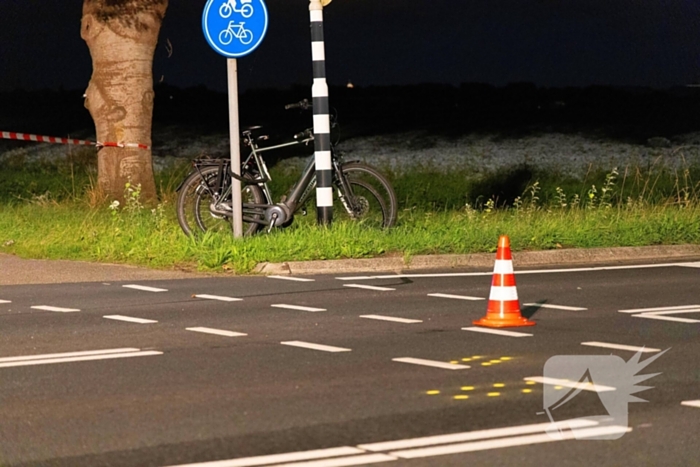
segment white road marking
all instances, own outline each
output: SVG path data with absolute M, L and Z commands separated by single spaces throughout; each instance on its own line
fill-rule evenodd
M 280 344 L 291 346 L 309 349 L 330 352 L 348 352 L 352 349 L 343 348 L 312 343 L 300 341 L 285 341 Z
M 352 447 L 339 447 L 333 448 L 268 455 L 225 460 L 189 464 L 185 464 L 169 467 L 248 467 L 277 464 L 281 462 L 288 462 L 310 460 L 351 455 L 356 454 L 364 454 L 365 451 Z
M 366 454 L 364 455 L 356 456 L 303 462 L 282 464 L 278 464 L 270 467 L 341 467 L 363 465 L 373 464 L 398 460 L 396 457 L 385 454 Z
M 49 364 L 85 361 L 90 361 L 112 359 L 126 358 L 158 355 L 162 355 L 162 352 L 156 351 L 138 351 L 132 352 L 94 355 L 60 358 L 38 359 L 23 361 L 0 363 L 0 368 Z
M 559 269 L 528 270 L 518 271 L 516 275 L 529 274 L 566 273 L 573 272 L 584 272 L 614 270 L 639 269 L 656 268 L 679 266 L 683 266 L 696 263 L 664 263 L 659 264 L 631 265 L 581 268 Z M 398 274 L 386 275 L 364 276 L 340 277 L 336 277 L 337 280 L 361 280 L 384 279 L 411 278 L 429 278 L 452 277 L 467 277 L 492 276 L 494 272 L 472 272 L 470 273 L 438 273 L 416 274 Z
M 165 289 L 152 287 L 139 285 L 131 284 L 127 285 L 123 285 L 122 287 L 127 288 L 144 291 L 153 292 L 166 292 L 169 290 Z
M 662 311 L 683 310 L 694 309 L 696 308 L 700 310 L 700 305 L 686 305 L 682 306 L 661 307 L 649 308 L 629 309 L 619 310 L 617 312 L 624 313 L 632 313 L 653 312 Z
M 681 405 L 685 406 L 694 407 L 700 408 L 700 400 L 695 400 L 691 401 L 685 401 L 681 402 Z
M 42 306 L 31 306 L 32 309 L 42 310 L 47 311 L 60 312 L 64 313 L 73 312 L 78 312 L 81 310 L 79 309 L 65 308 L 50 306 L 40 305 Z
M 535 306 L 539 308 L 555 309 L 569 311 L 585 311 L 588 309 L 581 307 L 577 307 L 558 305 L 538 303 L 525 303 L 524 306 Z
M 359 445 L 358 447 L 365 450 L 374 452 L 379 451 L 388 451 L 400 449 L 404 449 L 478 440 L 536 433 L 542 433 L 551 428 L 562 429 L 574 429 L 591 427 L 599 424 L 596 420 L 577 419 L 573 419 L 550 423 L 551 422 L 474 431 L 408 439 Z
M 328 311 L 326 310 L 327 309 L 302 306 L 285 304 L 272 304 L 271 307 L 289 309 L 302 311 L 313 312 L 319 312 Z
M 505 336 L 512 337 L 530 337 L 534 334 L 503 330 L 497 329 L 478 327 L 465 327 L 460 329 L 463 330 L 482 333 L 492 334 Z
M 211 334 L 224 336 L 229 337 L 238 337 L 247 336 L 247 334 L 238 332 L 217 329 L 205 327 L 193 327 L 191 328 L 186 328 L 186 330 L 196 332 Z
M 485 298 L 481 297 L 465 296 L 461 295 L 457 295 L 437 293 L 432 293 L 430 294 L 426 294 L 429 296 L 443 298 L 455 299 L 472 301 L 485 300 Z
M 660 349 L 651 348 L 647 347 L 642 347 L 609 343 L 600 342 L 594 341 L 588 342 L 582 342 L 581 345 L 613 349 L 633 351 L 635 352 L 650 353 L 660 352 Z
M 404 357 L 406 358 L 393 358 L 392 361 L 412 364 L 432 367 L 452 370 L 469 369 L 470 366 L 438 361 L 429 360 L 416 358 Z
M 266 277 L 274 279 L 287 280 L 291 281 L 306 282 L 311 282 L 316 280 L 314 279 L 298 277 L 286 276 L 272 275 L 270 276 L 266 276 Z
M 687 263 L 679 264 L 679 266 L 687 267 L 700 268 L 700 262 L 693 262 L 691 263 Z
M 395 290 L 394 288 L 384 287 L 375 286 L 358 284 L 344 284 L 345 287 L 357 288 L 370 290 L 383 291 L 391 291 Z
M 532 381 L 538 383 L 556 386 L 560 386 L 584 390 L 594 392 L 604 392 L 615 391 L 616 388 L 608 386 L 591 383 L 592 384 L 576 382 L 563 379 L 544 377 L 525 377 L 524 381 Z
M 157 323 L 157 320 L 152 320 L 126 316 L 120 315 L 104 315 L 103 318 L 122 321 L 131 322 L 140 324 L 144 324 Z
M 61 358 L 81 356 L 111 354 L 117 353 L 136 352 L 140 350 L 137 348 L 120 348 L 116 349 L 109 349 L 89 351 L 85 351 L 69 352 L 49 354 L 35 355 L 8 357 L 0 358 L 0 363 L 33 360 L 42 360 L 54 358 Z
M 12 301 L 6 300 L 0 300 L 0 304 L 12 303 L 10 302 Z
M 419 323 L 424 322 L 421 320 L 411 319 L 395 317 L 379 315 L 360 315 L 360 318 L 388 321 L 408 324 Z
M 660 312 L 649 312 L 638 314 L 632 315 L 632 317 L 651 319 L 685 323 L 700 323 L 700 320 L 696 319 L 673 317 L 664 315 L 678 314 L 689 313 L 696 313 L 700 312 L 700 308 L 696 309 L 686 310 L 680 310 Z
M 203 299 L 220 301 L 229 302 L 241 301 L 244 299 L 231 297 L 203 294 L 198 294 L 193 297 Z
M 632 431 L 632 428 L 623 426 L 605 426 L 603 427 L 586 428 L 573 431 L 566 431 L 560 432 L 558 437 L 551 436 L 548 434 L 541 434 L 529 435 L 483 441 L 456 444 L 444 446 L 400 451 L 393 451 L 388 454 L 407 459 L 430 457 L 442 455 L 479 451 L 552 442 L 556 441 L 595 437 L 600 436 L 619 434 Z

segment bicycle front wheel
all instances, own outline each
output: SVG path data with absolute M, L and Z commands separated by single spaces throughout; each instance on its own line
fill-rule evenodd
M 211 207 L 215 200 L 213 194 L 214 187 L 219 169 L 218 167 L 207 167 L 190 175 L 183 184 L 178 196 L 177 207 L 177 213 L 178 221 L 184 233 L 191 236 L 208 231 L 231 231 L 231 217 L 212 212 Z M 245 185 L 242 190 L 243 212 L 243 217 L 262 219 L 262 214 L 253 212 L 246 208 L 246 204 L 252 203 L 257 204 L 265 204 L 265 199 L 261 189 L 255 185 Z M 243 235 L 252 235 L 260 228 L 260 224 L 253 222 L 247 222 L 243 221 Z M 230 196 L 225 200 L 219 200 L 219 204 L 231 208 L 231 200 Z
M 390 228 L 396 223 L 398 210 L 398 202 L 393 188 L 388 180 L 377 169 L 362 163 L 349 163 L 343 165 L 341 169 L 347 184 L 345 188 L 340 181 L 336 181 L 336 193 L 333 212 L 335 219 L 339 220 L 348 219 L 360 222 L 364 225 L 375 228 Z

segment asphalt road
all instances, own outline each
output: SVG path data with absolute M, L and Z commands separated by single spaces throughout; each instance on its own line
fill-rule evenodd
M 166 466 L 202 463 L 202 467 L 293 465 L 315 467 L 385 464 L 413 466 L 514 465 L 700 465 L 700 293 L 700 263 L 558 271 L 515 271 L 522 312 L 537 323 L 534 327 L 507 329 L 523 336 L 475 332 L 471 322 L 484 316 L 491 283 L 491 271 L 399 276 L 312 276 L 301 279 L 254 277 L 9 286 L 0 287 L 0 466 Z M 543 401 L 563 400 L 558 394 L 577 394 L 552 412 L 555 421 L 576 420 L 558 439 L 546 432 L 549 420 Z M 595 390 L 574 391 L 579 363 L 588 366 Z M 643 369 L 620 363 L 632 360 L 638 347 L 645 347 L 640 359 L 659 358 Z M 633 383 L 655 387 L 636 395 L 650 402 L 626 404 Z M 559 375 L 555 370 L 574 375 L 569 381 L 542 379 Z M 661 373 L 643 382 L 632 377 L 638 374 Z M 618 437 L 613 440 L 572 440 L 577 437 Z M 612 422 L 594 416 L 614 415 Z

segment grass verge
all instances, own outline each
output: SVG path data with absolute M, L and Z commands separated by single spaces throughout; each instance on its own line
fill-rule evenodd
M 599 209 L 452 211 L 442 212 L 404 211 L 396 228 L 384 231 L 363 228 L 361 223 L 336 223 L 330 228 L 317 227 L 310 218 L 302 219 L 290 228 L 239 240 L 225 234 L 206 234 L 197 239 L 186 238 L 179 229 L 169 206 L 163 205 L 154 210 L 143 209 L 133 212 L 92 209 L 81 204 L 64 204 L 50 206 L 23 204 L 5 208 L 0 213 L 0 252 L 14 253 L 22 257 L 81 260 L 123 263 L 159 268 L 193 269 L 215 271 L 250 272 L 258 262 L 274 262 L 401 255 L 405 257 L 421 254 L 493 252 L 500 234 L 509 234 L 513 250 L 528 250 L 700 243 L 700 208 L 697 204 L 681 206 L 652 206 Z

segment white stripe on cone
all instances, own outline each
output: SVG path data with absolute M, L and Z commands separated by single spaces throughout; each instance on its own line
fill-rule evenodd
M 513 274 L 514 272 L 512 260 L 495 260 L 494 271 L 495 274 Z
M 517 301 L 518 299 L 517 291 L 515 286 L 492 286 L 490 293 L 489 300 L 496 301 Z

